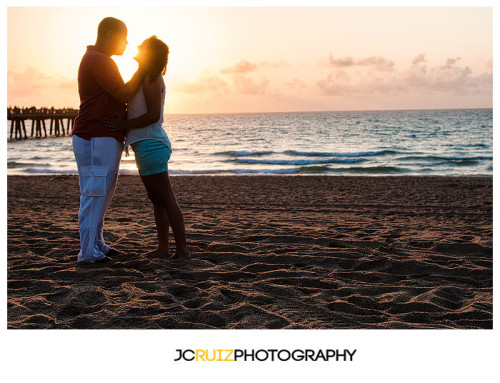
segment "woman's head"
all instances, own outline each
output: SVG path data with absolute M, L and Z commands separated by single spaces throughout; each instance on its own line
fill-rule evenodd
M 169 47 L 155 36 L 152 36 L 144 41 L 138 48 L 138 54 L 134 57 L 135 59 L 151 78 L 155 78 L 160 75 L 164 75 L 166 71 L 166 67 L 168 62 Z

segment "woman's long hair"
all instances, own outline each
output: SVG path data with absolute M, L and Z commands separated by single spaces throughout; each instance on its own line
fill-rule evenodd
M 144 41 L 146 44 L 147 54 L 144 66 L 145 72 L 149 77 L 151 81 L 160 75 L 165 75 L 166 71 L 166 67 L 168 62 L 169 48 L 166 44 L 155 36 L 152 36 Z

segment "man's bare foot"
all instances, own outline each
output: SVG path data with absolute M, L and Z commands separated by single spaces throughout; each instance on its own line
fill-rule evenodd
M 171 257 L 170 260 L 171 261 L 175 263 L 178 263 L 183 262 L 189 259 L 191 259 L 191 255 L 187 249 L 185 249 L 181 251 L 177 250 L 174 256 Z
M 166 250 L 160 249 L 158 248 L 154 250 L 145 254 L 145 257 L 152 258 L 161 258 L 168 259 L 169 257 L 169 253 L 168 249 Z

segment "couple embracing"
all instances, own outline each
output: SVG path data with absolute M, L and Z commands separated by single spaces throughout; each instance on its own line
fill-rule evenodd
M 81 102 L 78 116 L 75 121 L 73 132 L 73 149 L 78 168 L 80 193 L 80 207 L 78 216 L 80 237 L 80 250 L 77 262 L 99 263 L 111 261 L 118 251 L 108 246 L 103 239 L 103 226 L 104 216 L 113 196 L 116 187 L 120 160 L 124 147 L 132 146 L 141 178 L 153 205 L 159 246 L 145 256 L 165 258 L 175 262 L 191 258 L 187 249 L 183 214 L 176 200 L 168 174 L 168 163 L 171 153 L 171 143 L 162 127 L 165 86 L 163 79 L 168 61 L 169 47 L 155 36 L 146 39 L 138 48 L 136 59 L 140 67 L 128 82 L 124 83 L 116 64 L 111 58 L 112 55 L 122 55 L 127 44 L 127 27 L 122 21 L 108 16 L 99 23 L 96 44 L 89 46 L 81 61 L 78 73 L 78 88 Z M 169 226 L 172 227 L 176 245 L 176 253 L 169 258 L 168 241 Z

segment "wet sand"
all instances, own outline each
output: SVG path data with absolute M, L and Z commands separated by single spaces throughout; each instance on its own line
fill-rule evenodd
M 155 249 L 156 236 L 152 209 L 139 176 L 120 176 L 118 187 L 105 220 L 105 237 L 108 243 L 122 252 L 111 264 L 81 265 L 76 262 L 79 244 L 77 216 L 79 203 L 78 180 L 76 176 L 8 176 L 8 328 L 179 329 L 305 329 L 492 328 L 492 178 L 456 177 L 335 177 L 313 176 L 248 177 L 244 176 L 174 176 L 172 183 L 185 216 L 188 244 L 194 258 L 180 266 L 164 260 L 150 260 L 140 254 Z M 171 253 L 175 245 L 171 235 Z

